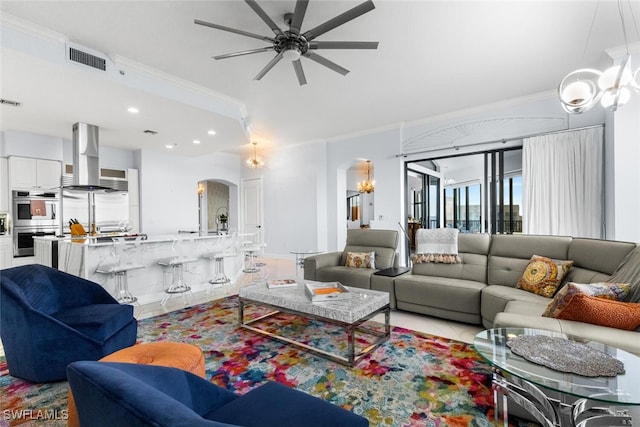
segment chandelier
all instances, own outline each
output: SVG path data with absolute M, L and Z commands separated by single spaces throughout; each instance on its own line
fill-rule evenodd
M 619 65 L 612 66 L 603 72 L 595 69 L 579 69 L 572 72 L 563 78 L 558 87 L 558 94 L 563 109 L 569 113 L 581 113 L 587 111 L 599 102 L 606 108 L 615 111 L 629 100 L 631 95 L 631 89 L 640 94 L 640 66 L 633 72 L 630 58 L 627 35 L 621 1 L 618 0 L 618 6 L 626 48 L 626 54 Z
M 257 143 L 258 142 L 254 141 L 252 142 L 253 146 L 253 156 L 249 158 L 246 162 L 249 167 L 254 168 L 259 168 L 263 166 L 264 164 L 263 160 L 261 158 L 257 157 Z
M 371 174 L 370 167 L 370 160 L 367 160 L 367 179 L 366 181 L 362 181 L 357 184 L 357 188 L 360 193 L 371 193 L 374 191 L 375 185 L 375 181 L 371 180 L 370 172 Z

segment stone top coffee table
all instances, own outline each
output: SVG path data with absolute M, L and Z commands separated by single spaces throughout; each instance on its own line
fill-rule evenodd
M 385 292 L 348 287 L 349 296 L 344 299 L 316 302 L 312 302 L 305 292 L 304 283 L 319 283 L 308 281 L 302 281 L 295 287 L 280 289 L 269 289 L 266 284 L 261 283 L 244 287 L 239 290 L 239 318 L 241 327 L 266 336 L 304 349 L 329 359 L 352 367 L 390 337 L 390 317 L 389 294 Z M 284 313 L 330 324 L 343 332 L 338 338 L 338 345 L 321 348 L 319 341 L 332 339 L 326 336 L 304 342 L 293 336 L 287 336 L 287 328 L 267 328 L 262 324 L 280 313 Z M 252 305 L 269 311 L 257 317 L 247 316 L 247 307 Z M 379 314 L 384 314 L 384 323 L 377 328 L 368 321 Z M 346 340 L 346 354 L 338 352 Z M 358 339 L 356 344 L 356 334 L 358 334 Z M 360 343 L 366 343 L 359 347 Z

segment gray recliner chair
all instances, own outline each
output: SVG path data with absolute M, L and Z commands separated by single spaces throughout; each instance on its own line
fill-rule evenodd
M 304 279 L 325 282 L 340 281 L 343 285 L 367 289 L 371 289 L 371 276 L 377 271 L 397 266 L 397 259 L 396 252 L 399 236 L 397 230 L 361 229 L 348 229 L 346 245 L 343 251 L 320 254 L 306 258 L 304 264 Z M 358 268 L 346 266 L 347 252 L 375 252 L 375 268 Z

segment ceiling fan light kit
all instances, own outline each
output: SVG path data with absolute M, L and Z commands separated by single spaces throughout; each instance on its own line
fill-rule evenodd
M 294 12 L 285 14 L 284 20 L 289 29 L 284 31 L 268 16 L 255 0 L 244 0 L 247 4 L 269 27 L 274 33 L 273 37 L 261 35 L 216 24 L 196 19 L 193 23 L 200 25 L 257 39 L 271 44 L 271 46 L 215 56 L 213 58 L 217 60 L 270 51 L 275 51 L 276 56 L 255 76 L 254 80 L 259 80 L 283 58 L 292 62 L 296 76 L 300 85 L 307 83 L 300 59 L 305 57 L 342 75 L 346 75 L 350 71 L 312 51 L 322 49 L 377 49 L 379 42 L 345 41 L 314 41 L 317 37 L 374 9 L 375 7 L 372 1 L 368 0 L 302 34 L 301 29 L 309 0 L 297 0 Z

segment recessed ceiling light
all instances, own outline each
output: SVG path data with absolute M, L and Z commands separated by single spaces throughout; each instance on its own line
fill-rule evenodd
M 138 108 L 134 107 L 130 107 L 126 110 L 130 113 L 135 114 L 139 113 L 139 112 Z
M 175 144 L 171 145 L 173 144 L 167 144 L 165 147 L 168 149 L 173 149 L 175 146 Z
M 207 133 L 210 135 L 216 135 L 216 131 L 214 130 L 209 130 Z
M 200 144 L 200 141 L 198 140 L 193 140 L 193 143 L 196 144 Z

